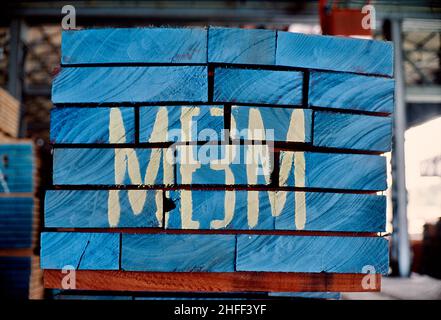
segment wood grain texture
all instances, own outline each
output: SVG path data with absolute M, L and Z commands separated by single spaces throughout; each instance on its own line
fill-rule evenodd
M 365 274 L 306 273 L 266 272 L 183 272 L 142 272 L 77 270 L 76 275 L 76 290 L 121 291 L 192 292 L 285 292 L 289 291 L 306 292 L 358 292 L 381 291 L 381 275 L 374 274 L 376 284 L 375 288 L 362 288 L 362 280 Z M 44 288 L 61 289 L 62 278 L 67 275 L 58 270 L 44 270 Z
M 64 108 L 55 108 L 51 110 L 51 120 L 50 137 L 51 143 L 109 143 L 135 143 L 135 115 L 134 108 L 129 107 L 115 108 L 99 108 L 77 107 L 66 107 Z M 122 117 L 122 125 L 114 125 L 110 120 L 111 109 L 119 111 Z M 110 131 L 121 133 L 113 137 L 112 141 L 110 141 Z
M 375 237 L 322 237 L 255 235 L 237 235 L 237 248 L 236 271 L 283 272 L 320 272 L 343 273 L 364 273 L 364 266 L 374 266 L 375 273 L 388 274 L 388 242 L 385 238 Z
M 0 144 L 0 175 L 2 178 L 0 181 L 0 193 L 29 192 L 34 192 L 34 173 L 35 169 L 33 147 L 31 143 L 14 144 Z
M 52 90 L 52 100 L 53 104 L 76 103 L 113 103 L 172 102 L 206 102 L 208 98 L 208 74 L 206 66 L 177 66 L 169 67 L 165 66 L 157 67 L 94 67 L 80 68 L 76 67 L 62 68 L 60 73 L 54 78 Z
M 267 185 L 271 183 L 271 174 L 273 166 L 273 156 L 268 145 L 250 145 L 246 146 L 237 144 L 231 145 L 210 145 L 206 144 L 201 146 L 192 145 L 182 146 L 177 146 L 176 177 L 176 184 L 189 185 Z
M 277 42 L 276 61 L 276 65 L 317 69 L 347 72 L 383 75 L 393 77 L 393 47 L 391 42 L 368 40 L 330 36 L 308 35 L 298 33 L 284 32 L 278 31 Z
M 208 63 L 252 64 L 275 65 L 276 32 L 271 30 L 252 30 L 210 27 L 208 31 Z
M 122 234 L 121 269 L 128 271 L 147 271 L 170 272 L 234 272 L 235 246 L 235 235 L 202 235 L 146 234 L 142 235 L 138 234 Z
M 53 181 L 54 185 L 157 185 L 168 184 L 172 180 L 173 176 L 164 175 L 164 164 L 168 175 L 174 171 L 168 162 L 163 160 L 166 149 L 139 149 L 124 148 L 114 149 L 109 148 L 101 149 L 77 148 L 59 148 L 54 150 L 53 161 Z M 147 169 L 151 167 L 151 174 L 147 174 Z
M 295 230 L 341 232 L 385 232 L 386 202 L 385 196 L 355 194 L 327 193 L 308 192 L 304 193 L 305 203 L 304 207 L 296 207 L 296 193 L 302 192 L 283 191 L 217 190 L 191 190 L 191 203 L 183 206 L 182 194 L 189 191 L 175 190 L 169 192 L 169 198 L 173 204 L 173 208 L 165 214 L 165 227 L 169 229 L 196 229 L 259 230 Z M 305 223 L 300 229 L 296 225 L 296 217 L 300 215 L 305 215 Z M 192 219 L 193 223 L 187 223 L 188 219 Z
M 214 106 L 204 105 L 202 106 L 149 106 L 140 108 L 139 124 L 140 132 L 140 142 L 181 142 L 204 141 L 217 141 L 224 140 L 224 135 L 222 131 L 224 128 L 224 106 Z
M 392 117 L 384 117 L 361 115 L 343 114 L 328 112 L 314 112 L 314 146 L 323 147 L 330 147 L 344 149 L 351 149 L 373 151 L 386 152 L 391 150 L 392 130 Z
M 288 108 L 266 107 L 238 106 L 232 106 L 231 111 L 231 135 L 232 139 L 259 140 L 308 143 L 311 142 L 312 110 L 308 109 L 294 109 Z M 266 130 L 263 135 L 259 130 Z
M 182 195 L 185 191 L 179 190 L 169 191 L 169 199 L 173 202 L 174 208 L 166 213 L 166 223 L 165 227 L 169 229 L 223 229 L 240 230 L 244 229 L 263 230 L 274 230 L 274 218 L 272 214 L 270 198 L 275 196 L 273 192 L 266 192 L 239 190 L 231 191 L 217 190 L 191 190 L 191 206 L 186 208 L 183 204 Z M 192 220 L 198 222 L 195 224 L 186 224 L 182 222 L 190 216 Z M 249 201 L 255 202 L 251 205 Z M 249 213 L 253 217 L 248 217 Z
M 0 131 L 5 133 L 12 137 L 18 137 L 19 124 L 20 120 L 20 105 L 19 101 L 12 96 L 5 90 L 2 88 L 0 88 L 0 119 L 2 119 L 0 126 Z
M 117 233 L 91 233 L 69 232 L 43 232 L 41 235 L 41 269 L 62 269 L 69 265 L 78 270 L 119 270 L 120 241 L 120 235 Z
M 289 105 L 300 105 L 302 102 L 302 91 L 303 73 L 294 71 L 281 71 L 259 70 L 224 68 L 215 68 L 214 77 L 214 90 L 213 99 L 217 102 L 244 103 L 274 104 Z
M 120 217 L 116 226 L 122 228 L 141 227 L 145 228 L 160 227 L 162 224 L 162 190 L 122 190 L 118 191 L 100 190 L 48 190 L 45 196 L 45 227 L 54 228 L 106 228 L 113 227 L 109 221 L 109 217 L 115 210 L 120 211 Z M 118 201 L 115 203 L 109 201 L 109 192 L 117 192 Z M 158 201 L 156 197 L 160 197 Z M 114 206 L 109 208 L 109 205 Z
M 72 31 L 63 31 L 62 36 L 62 55 L 61 59 L 63 64 L 89 64 L 132 63 L 206 63 L 207 59 L 207 30 L 200 28 L 113 28 L 109 29 L 91 29 Z
M 305 216 L 305 224 L 302 230 L 342 232 L 384 232 L 386 221 L 386 197 L 377 195 L 307 192 L 304 197 L 305 201 L 304 207 L 296 207 L 296 199 L 303 199 L 295 196 L 296 192 L 278 191 L 275 194 L 275 201 L 278 214 L 275 217 L 275 229 L 280 230 L 299 230 L 296 226 L 296 216 L 303 213 Z M 296 212 L 301 210 L 305 212 Z
M 340 73 L 318 72 L 313 71 L 310 75 L 309 86 L 309 105 L 317 107 L 344 109 L 386 113 L 392 113 L 394 108 L 394 88 L 395 84 L 394 79 Z
M 339 154 L 308 152 L 297 152 L 297 157 L 304 158 L 304 162 L 299 160 L 298 173 L 298 181 L 296 181 L 295 162 L 296 152 L 286 151 L 282 151 L 280 154 L 281 167 L 279 175 L 279 186 L 289 186 L 313 188 L 347 189 L 354 190 L 384 190 L 387 188 L 386 177 L 386 160 L 383 156 L 352 154 Z

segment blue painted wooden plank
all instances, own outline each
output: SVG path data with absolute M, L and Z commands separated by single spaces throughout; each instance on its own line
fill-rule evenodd
M 4 143 L 0 144 L 0 152 L 8 151 L 19 152 L 23 152 L 25 153 L 32 152 L 33 148 L 33 144 L 30 142 L 19 142 L 15 143 Z
M 362 115 L 344 114 L 329 112 L 314 112 L 314 146 L 374 151 L 386 152 L 391 150 L 392 130 L 392 117 L 383 117 Z
M 51 190 L 46 192 L 45 199 L 45 227 L 68 228 L 100 228 L 119 227 L 123 228 L 134 227 L 158 227 L 162 226 L 163 214 L 163 198 L 161 190 Z M 113 196 L 109 193 L 114 193 L 116 201 L 111 200 Z
M 232 190 L 231 191 L 219 190 L 215 191 L 207 190 L 176 190 L 170 192 L 169 198 L 174 205 L 173 209 L 165 213 L 166 228 L 171 229 L 224 229 L 239 230 L 243 229 L 266 230 L 274 230 L 274 221 L 271 204 L 274 196 L 274 192 L 258 191 Z M 186 199 L 191 199 L 186 203 Z
M 357 110 L 375 112 L 388 113 L 392 113 L 394 108 L 394 89 L 395 83 L 394 79 L 341 73 L 319 72 L 311 72 L 309 83 L 309 105 L 317 107 Z
M 271 181 L 271 174 L 273 167 L 273 154 L 268 145 L 213 145 L 206 144 L 204 145 L 195 145 L 177 146 L 176 167 L 176 183 L 186 185 L 268 185 Z
M 173 183 L 173 171 L 172 164 L 163 159 L 167 149 L 139 149 L 124 148 L 112 149 L 108 148 L 102 149 L 74 148 L 59 148 L 54 150 L 53 161 L 53 183 L 56 185 L 158 185 Z M 149 167 L 152 171 L 148 176 L 147 173 Z
M 328 36 L 310 35 L 278 31 L 277 40 L 276 65 L 327 70 L 383 75 L 393 77 L 393 46 L 391 42 Z
M 311 142 L 311 136 L 312 110 L 308 109 L 294 109 L 288 108 L 266 107 L 236 106 L 232 106 L 231 113 L 231 135 L 233 139 L 256 140 L 278 141 L 289 142 Z M 263 136 L 261 132 L 263 128 L 265 132 Z
M 388 274 L 388 241 L 380 237 L 347 237 L 325 236 L 288 236 L 266 235 L 237 235 L 237 250 L 236 271 L 289 272 L 365 273 L 365 266 L 373 266 L 375 273 Z
M 215 63 L 250 64 L 275 65 L 276 36 L 276 32 L 272 30 L 253 30 L 210 27 L 208 31 L 208 62 Z
M 235 235 L 229 235 L 174 234 L 122 234 L 121 266 L 121 270 L 132 271 L 182 272 L 234 272 L 235 247 Z
M 303 73 L 294 71 L 282 71 L 260 70 L 241 69 L 229 68 L 216 68 L 214 74 L 214 91 L 213 98 L 215 102 L 246 103 L 273 104 L 292 105 L 301 105 L 302 101 L 302 93 Z
M 334 231 L 337 232 L 384 232 L 386 220 L 386 196 L 361 194 L 351 194 L 333 193 L 277 191 L 275 195 L 276 210 L 275 221 L 275 229 L 284 230 Z
M 206 66 L 175 66 L 171 67 L 163 66 L 151 67 L 112 67 L 62 68 L 60 73 L 54 78 L 52 90 L 52 100 L 53 104 L 74 103 L 114 103 L 171 102 L 206 102 L 208 98 L 208 74 Z
M 52 143 L 135 143 L 135 123 L 134 108 L 127 107 L 117 108 L 107 108 L 69 107 L 64 108 L 55 108 L 51 110 L 51 118 L 50 139 Z M 112 112 L 117 113 L 121 116 L 122 122 L 116 122 L 110 121 Z M 112 132 L 112 140 L 110 135 Z
M 0 184 L 0 193 L 15 192 L 32 192 L 34 185 L 34 162 L 33 147 L 31 143 L 22 143 L 20 144 L 4 144 L 0 145 L 0 174 L 2 177 Z
M 222 131 L 224 128 L 224 106 L 204 105 L 202 106 L 149 106 L 140 108 L 139 124 L 140 136 L 140 142 L 169 142 L 212 141 L 220 141 L 224 140 L 224 134 Z
M 62 36 L 62 64 L 101 64 L 118 63 L 207 63 L 207 30 L 202 28 L 112 28 L 110 29 L 90 29 L 74 31 L 63 31 Z
M 320 231 L 353 232 L 385 232 L 386 206 L 385 196 L 357 194 L 322 193 L 312 192 L 271 191 L 221 190 L 176 190 L 169 192 L 169 198 L 174 206 L 170 211 L 165 213 L 165 227 L 171 229 L 224 229 L 239 230 L 243 229 L 264 230 L 297 230 Z
M 34 204 L 34 198 L 30 197 L 19 197 L 13 196 L 11 197 L 0 197 L 0 208 L 4 207 L 5 206 L 23 207 L 27 207 Z
M 308 152 L 301 152 L 281 151 L 280 157 L 279 186 L 289 186 L 313 188 L 347 189 L 356 190 L 384 190 L 387 188 L 386 177 L 386 160 L 383 156 L 352 154 L 339 154 Z M 298 168 L 294 169 L 298 164 Z
M 69 265 L 78 270 L 119 270 L 120 243 L 120 234 L 116 233 L 93 233 L 71 232 L 43 232 L 41 235 L 41 269 L 62 269 Z

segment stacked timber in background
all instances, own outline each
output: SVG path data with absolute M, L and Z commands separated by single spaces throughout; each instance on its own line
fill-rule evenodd
M 64 32 L 62 40 L 62 67 L 53 84 L 51 124 L 51 141 L 54 145 L 53 164 L 53 189 L 45 194 L 45 227 L 51 229 L 41 235 L 41 265 L 45 272 L 45 287 L 62 290 L 63 268 L 76 268 L 76 290 L 204 292 L 378 291 L 381 275 L 388 273 L 388 242 L 377 234 L 385 231 L 385 196 L 378 193 L 386 189 L 386 159 L 379 154 L 390 151 L 394 85 L 392 65 L 392 46 L 385 42 L 296 34 L 266 30 L 153 28 L 149 29 L 96 29 Z M 369 287 L 361 285 L 366 272 L 375 273 L 376 284 Z
M 20 114 L 20 105 L 18 100 L 11 96 L 8 92 L 1 88 L 0 89 L 0 143 L 4 143 L 12 140 L 18 137 L 19 124 Z
M 38 182 L 37 174 L 38 170 L 38 163 L 34 148 L 33 142 L 29 140 L 8 138 L 9 143 L 0 143 L 0 277 L 1 289 L 0 296 L 4 298 L 33 299 L 43 298 L 42 273 L 39 264 L 39 257 L 35 253 L 38 246 L 40 219 L 39 218 L 39 203 L 36 193 Z

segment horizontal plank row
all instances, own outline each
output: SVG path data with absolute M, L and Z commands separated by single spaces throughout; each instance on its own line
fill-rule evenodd
M 233 105 L 229 116 L 225 111 L 224 106 L 203 105 L 199 106 L 151 106 L 139 107 L 139 142 L 146 143 L 224 141 L 227 134 L 234 140 L 289 142 L 305 143 L 320 147 L 386 152 L 391 149 L 392 117 L 385 117 L 339 113 L 306 109 L 242 106 Z M 82 144 L 135 143 L 136 139 L 135 107 L 95 107 L 66 107 L 51 109 L 51 142 L 55 144 Z M 230 118 L 229 131 L 226 122 Z
M 373 286 L 363 286 L 363 280 L 367 276 L 363 274 L 307 273 L 267 272 L 176 272 L 139 272 L 92 270 L 79 270 L 75 272 L 76 290 L 123 291 L 142 292 L 151 291 L 156 292 L 160 291 L 165 292 L 306 292 L 348 292 L 381 291 L 381 275 L 377 274 L 373 275 Z M 63 280 L 67 275 L 60 270 L 44 270 L 44 288 L 62 289 Z
M 207 29 L 197 28 L 187 28 L 183 29 L 169 28 L 98 29 L 72 31 L 62 31 L 62 61 L 63 65 L 82 64 L 143 63 L 161 64 L 171 63 L 194 64 L 217 63 L 261 65 L 273 65 L 382 75 L 393 76 L 393 49 L 391 43 L 380 41 L 324 36 L 310 35 L 268 30 L 252 30 L 211 27 Z
M 390 79 L 359 75 L 327 72 L 311 72 L 307 92 L 303 90 L 304 73 L 297 71 L 286 71 L 217 67 L 214 70 L 213 84 L 209 84 L 208 70 L 206 66 L 133 66 L 129 67 L 117 66 L 111 67 L 104 66 L 100 67 L 80 67 L 62 68 L 60 73 L 54 79 L 52 94 L 53 104 L 148 103 L 180 102 L 193 103 L 230 103 L 299 106 L 308 100 L 308 106 L 384 113 L 393 112 L 394 94 L 394 80 Z M 214 97 L 209 98 L 209 92 L 212 88 Z
M 386 274 L 388 267 L 388 243 L 386 239 L 378 237 L 297 236 L 265 235 L 235 235 L 173 234 L 130 234 L 108 233 L 50 232 L 44 232 L 41 238 L 41 268 L 46 269 L 61 269 L 69 267 L 79 270 L 114 270 L 160 272 L 233 272 L 237 271 L 276 272 L 319 272 L 342 273 L 366 273 L 366 267 L 372 273 Z
M 154 190 L 51 190 L 46 192 L 45 203 L 45 227 L 54 228 L 107 228 L 111 227 L 128 228 L 204 229 L 253 230 L 295 230 L 353 232 L 383 232 L 385 228 L 386 200 L 384 196 L 376 195 L 309 192 L 278 191 L 216 190 L 174 190 L 170 191 Z
M 280 159 L 276 158 L 268 145 L 182 145 L 166 148 L 58 148 L 54 150 L 53 185 L 145 185 L 149 186 L 160 185 L 264 185 L 335 189 L 362 190 L 383 190 L 387 189 L 386 178 L 386 161 L 384 157 L 375 155 L 347 154 L 292 151 L 280 151 Z M 278 181 L 272 181 L 275 161 L 279 162 Z

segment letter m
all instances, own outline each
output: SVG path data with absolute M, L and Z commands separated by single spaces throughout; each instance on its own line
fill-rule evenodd
M 125 177 L 129 178 L 130 184 L 139 185 L 152 185 L 156 183 L 162 159 L 163 165 L 163 184 L 168 185 L 173 183 L 172 150 L 168 149 L 155 148 L 151 150 L 150 156 L 143 181 L 141 177 L 140 166 L 137 153 L 134 148 L 116 148 L 114 160 L 115 185 L 124 185 Z M 125 129 L 121 112 L 119 108 L 111 108 L 109 122 L 109 143 L 125 143 Z M 118 227 L 121 212 L 119 190 L 109 190 L 108 205 L 108 219 L 110 227 Z M 134 214 L 137 215 L 141 213 L 146 201 L 147 194 L 147 190 L 128 190 L 128 197 L 131 208 Z M 158 190 L 155 197 L 156 207 L 156 216 L 160 226 L 162 222 L 162 192 Z M 152 135 L 156 138 L 160 131 L 157 129 L 156 120 Z M 157 116 L 163 116 L 160 110 Z M 167 137 L 163 137 L 165 142 Z M 141 159 L 145 161 L 148 159 Z

